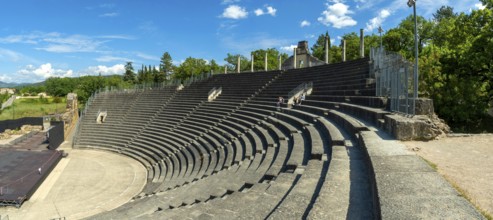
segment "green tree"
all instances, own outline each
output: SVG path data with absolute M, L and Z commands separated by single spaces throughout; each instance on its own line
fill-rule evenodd
M 478 131 L 483 128 L 493 130 L 492 126 L 484 125 L 485 118 L 490 118 L 485 114 L 490 107 L 489 103 L 493 98 L 492 90 L 493 72 L 492 68 L 493 62 L 491 58 L 493 54 L 493 30 L 491 26 L 493 22 L 492 10 L 473 10 L 469 15 L 464 13 L 457 15 L 448 7 L 442 7 L 436 14 L 429 38 L 420 52 L 420 94 L 432 98 L 434 102 L 436 112 L 450 124 L 457 131 Z
M 76 86 L 77 86 L 78 82 L 72 78 L 49 77 L 45 82 L 46 90 L 49 95 L 56 96 L 65 96 L 69 93 L 75 90 Z
M 265 50 L 261 49 L 253 51 L 252 53 L 254 56 L 254 71 L 264 71 L 265 69 L 265 56 L 267 52 L 267 63 L 268 63 L 267 67 L 268 71 L 271 70 L 277 70 L 279 65 L 279 57 L 280 55 L 282 60 L 286 60 L 288 57 L 288 55 L 284 53 L 280 53 L 277 49 L 273 48 L 272 48 Z M 249 68 L 247 69 L 251 69 L 251 63 L 250 61 L 247 67 Z
M 153 83 L 154 81 L 155 76 L 154 75 L 154 70 L 151 66 L 147 66 L 143 65 L 142 66 L 140 70 L 138 70 L 137 77 L 137 82 L 140 84 L 146 84 Z
M 123 78 L 124 81 L 132 83 L 135 83 L 136 77 L 132 63 L 133 62 L 127 62 L 125 65 L 125 72 Z
M 346 40 L 346 60 L 352 60 L 359 59 L 360 57 L 360 37 L 354 32 L 351 33 L 343 35 L 342 40 Z M 342 41 L 341 43 L 341 48 L 342 46 Z
M 311 46 L 312 55 L 318 59 L 324 61 L 325 59 L 325 37 L 330 38 L 330 37 L 327 31 L 325 34 L 322 34 L 318 37 L 316 42 Z M 330 41 L 329 43 L 329 49 L 330 47 Z M 329 52 L 330 54 L 330 51 Z
M 172 74 L 175 67 L 174 68 L 173 61 L 171 56 L 168 52 L 164 52 L 162 56 L 160 61 L 160 65 L 159 67 L 160 73 L 165 75 L 166 76 Z
M 30 85 L 28 86 L 24 86 L 20 88 L 20 94 L 25 95 L 33 95 L 33 96 L 38 94 L 42 92 L 46 92 L 46 87 L 43 85 L 36 86 Z
M 449 19 L 457 16 L 457 15 L 454 11 L 453 7 L 447 6 L 442 6 L 441 8 L 436 11 L 436 13 L 433 13 L 433 20 L 438 23 L 445 19 Z
M 223 68 L 219 65 L 217 63 L 214 59 L 212 59 L 209 64 L 210 68 L 211 71 L 216 74 L 222 72 L 223 70 Z
M 207 65 L 207 61 L 203 59 L 188 57 L 182 64 L 176 68 L 174 73 L 173 76 L 174 78 L 183 80 L 192 76 L 197 75 L 204 73 L 208 73 L 210 71 L 210 67 Z
M 228 53 L 226 58 L 224 60 L 227 62 L 228 70 L 236 72 L 237 71 L 238 59 L 238 55 L 240 58 L 240 71 L 242 72 L 251 70 L 250 69 L 250 61 L 244 56 L 237 54 L 235 55 Z

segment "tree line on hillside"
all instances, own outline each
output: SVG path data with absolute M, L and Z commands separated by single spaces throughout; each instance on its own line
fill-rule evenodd
M 467 130 L 482 129 L 492 118 L 487 116 L 487 109 L 493 107 L 489 104 L 493 99 L 492 81 L 493 77 L 493 12 L 491 0 L 480 0 L 487 8 L 480 10 L 474 10 L 470 13 L 455 13 L 452 7 L 442 6 L 429 20 L 418 16 L 419 54 L 419 63 L 420 81 L 419 96 L 433 98 L 436 112 L 457 130 Z M 174 65 L 170 54 L 166 51 L 162 56 L 158 67 L 144 65 L 136 72 L 131 62 L 126 62 L 124 76 L 86 76 L 78 78 L 49 78 L 43 87 L 50 95 L 63 96 L 73 91 L 79 94 L 79 98 L 83 103 L 96 89 L 113 86 L 125 88 L 136 84 L 161 83 L 170 80 L 183 80 L 194 75 L 211 72 L 216 73 L 222 73 L 226 67 L 230 71 L 236 71 L 238 56 L 241 62 L 241 71 L 249 71 L 251 67 L 250 58 L 237 54 L 228 54 L 224 60 L 226 64 L 221 66 L 214 60 L 209 61 L 199 58 L 188 57 L 180 65 Z M 386 31 L 381 37 L 374 34 L 365 36 L 365 54 L 369 54 L 370 47 L 379 47 L 381 41 L 383 47 L 388 51 L 398 52 L 410 61 L 414 61 L 414 19 L 411 15 L 401 21 L 399 25 Z M 289 56 L 273 48 L 264 50 L 260 49 L 252 52 L 255 58 L 254 63 L 254 71 L 264 71 L 264 60 L 266 52 L 268 57 L 268 70 L 274 70 L 278 68 L 279 56 L 285 61 Z M 343 35 L 341 39 L 346 40 L 346 60 L 359 59 L 359 35 L 353 32 Z M 324 39 L 330 35 L 323 32 L 311 48 L 312 54 L 320 60 L 324 60 Z M 329 47 L 331 63 L 342 62 L 342 47 L 337 44 L 333 44 Z M 42 86 L 24 87 L 22 90 L 39 91 Z

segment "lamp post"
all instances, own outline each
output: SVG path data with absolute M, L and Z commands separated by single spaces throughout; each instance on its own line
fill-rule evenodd
M 414 35 L 415 41 L 415 58 L 414 77 L 414 95 L 413 93 L 414 98 L 413 107 L 413 112 L 415 109 L 415 104 L 416 100 L 418 97 L 418 41 L 417 24 L 416 5 L 416 1 L 418 0 L 408 0 L 407 4 L 409 7 L 413 7 L 414 15 L 414 26 L 415 31 Z
M 383 30 L 381 26 L 379 26 L 378 31 L 378 32 L 380 35 L 380 48 L 382 49 L 383 48 L 382 43 L 382 34 L 384 30 Z

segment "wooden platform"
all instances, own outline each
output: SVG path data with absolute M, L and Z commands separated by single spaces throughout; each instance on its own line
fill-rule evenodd
M 32 195 L 57 163 L 59 162 L 62 156 L 62 151 L 46 150 L 37 151 L 9 148 L 0 149 L 0 206 L 6 206 L 11 205 L 19 207 L 26 200 Z M 39 170 L 41 167 L 41 173 Z

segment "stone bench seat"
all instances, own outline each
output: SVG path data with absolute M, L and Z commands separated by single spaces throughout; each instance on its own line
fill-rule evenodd
M 270 217 L 273 219 L 306 219 L 312 206 L 318 196 L 318 192 L 324 183 L 322 178 L 326 176 L 327 169 L 323 166 L 328 166 L 328 162 L 314 160 L 310 160 L 305 168 L 303 173 L 292 189 L 283 200 L 282 203 L 274 209 Z
M 342 90 L 318 90 L 313 92 L 312 94 L 315 95 L 319 95 L 338 96 L 370 96 L 375 94 L 375 89 L 371 88 L 366 89 L 365 87 L 364 89 L 360 89 Z
M 309 96 L 308 95 L 307 100 L 332 102 L 347 103 L 364 106 L 375 108 L 382 108 L 380 109 L 386 108 L 388 100 L 384 97 L 364 96 L 337 96 L 317 95 L 313 95 L 313 94 Z
M 284 130 L 284 133 L 291 132 L 289 141 L 288 152 L 289 158 L 286 164 L 285 169 L 286 172 L 294 172 L 299 167 L 305 165 L 306 160 L 305 151 L 306 147 L 305 144 L 305 140 L 302 134 L 295 128 L 289 124 L 273 117 L 268 117 L 268 121 L 273 124 L 280 127 L 280 130 Z

